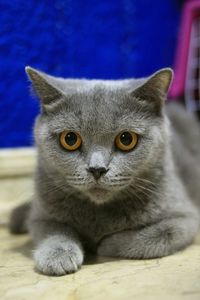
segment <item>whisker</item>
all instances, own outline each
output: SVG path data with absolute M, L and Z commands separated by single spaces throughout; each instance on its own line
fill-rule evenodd
M 153 182 L 149 180 L 142 178 L 136 177 L 136 180 L 142 181 L 142 182 L 150 184 L 156 187 L 157 186 L 156 183 Z
M 118 179 L 120 180 L 115 179 L 113 180 L 109 180 L 109 182 L 114 182 L 112 183 L 119 182 L 127 182 L 131 180 L 129 179 Z
M 134 196 L 139 200 L 141 204 L 145 204 L 145 200 L 143 198 L 139 197 L 139 195 L 135 192 L 136 191 L 132 189 L 131 188 L 131 192 L 130 189 L 128 190 L 123 191 L 125 192 L 125 195 L 126 193 L 129 198 L 131 193 L 132 195 L 133 193 L 133 197 Z
M 149 188 L 136 184 L 136 189 L 137 187 L 140 191 L 140 192 L 144 193 L 147 197 L 148 196 L 150 195 L 147 193 L 144 192 L 146 191 L 155 195 L 157 196 L 162 194 L 157 190 Z
M 124 186 L 124 184 L 119 184 L 115 183 L 117 184 L 109 184 L 110 187 L 118 186 L 116 187 Z

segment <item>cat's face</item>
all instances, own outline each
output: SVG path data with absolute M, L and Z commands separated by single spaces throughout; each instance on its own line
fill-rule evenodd
M 151 80 L 100 81 L 68 80 L 56 79 L 29 68 L 28 73 L 38 94 L 42 100 L 43 112 L 36 121 L 35 133 L 39 154 L 46 169 L 57 178 L 58 185 L 63 189 L 70 186 L 82 192 L 96 203 L 102 203 L 110 200 L 118 192 L 130 185 L 153 162 L 162 150 L 165 142 L 165 122 L 162 111 L 162 97 L 169 85 L 171 75 L 169 70 L 162 71 L 162 75 L 155 75 Z M 155 82 L 160 84 L 159 89 Z

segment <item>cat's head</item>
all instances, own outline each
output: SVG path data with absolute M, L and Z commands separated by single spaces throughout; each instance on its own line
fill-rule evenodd
M 112 81 L 106 80 L 65 79 L 53 77 L 27 66 L 26 70 L 36 93 L 41 101 L 41 113 L 37 120 L 35 127 L 35 137 L 41 162 L 46 171 L 59 179 L 59 188 L 64 189 L 70 186 L 88 196 L 95 203 L 103 203 L 108 201 L 131 184 L 146 170 L 158 162 L 164 150 L 167 136 L 166 129 L 166 119 L 163 107 L 166 96 L 172 77 L 172 71 L 168 69 L 163 69 L 146 78 L 137 80 L 133 79 Z

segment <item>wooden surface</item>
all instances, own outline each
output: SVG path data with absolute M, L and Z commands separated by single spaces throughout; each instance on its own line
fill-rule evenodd
M 0 300 L 30 300 L 34 299 L 51 300 L 99 300 L 103 299 L 116 300 L 129 300 L 133 299 L 150 300 L 163 299 L 177 300 L 181 299 L 194 300 L 200 299 L 200 235 L 193 244 L 185 250 L 174 255 L 160 259 L 148 260 L 116 260 L 108 258 L 90 257 L 80 271 L 74 274 L 61 277 L 49 277 L 39 274 L 34 270 L 34 266 L 32 258 L 32 251 L 34 248 L 28 235 L 13 236 L 9 234 L 6 226 L 11 208 L 20 203 L 28 199 L 32 194 L 32 182 L 31 175 L 23 177 L 23 173 L 21 168 L 21 176 L 1 178 L 0 181 Z
M 9 176 L 13 177 L 14 176 L 21 176 L 30 175 L 32 174 L 35 163 L 36 158 L 35 149 L 30 147 L 31 148 L 20 148 L 14 149 L 16 150 L 10 149 L 0 150 L 0 178 L 4 178 Z

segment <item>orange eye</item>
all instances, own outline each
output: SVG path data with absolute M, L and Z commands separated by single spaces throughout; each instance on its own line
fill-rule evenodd
M 81 147 L 81 143 L 82 145 L 82 140 L 79 134 L 75 132 L 71 131 L 65 131 L 60 134 L 60 143 L 64 149 L 66 149 L 70 151 L 74 151 Z
M 115 139 L 115 144 L 117 148 L 123 151 L 129 151 L 133 149 L 136 145 L 138 140 L 138 137 L 136 133 L 129 131 L 123 131 L 118 134 Z

